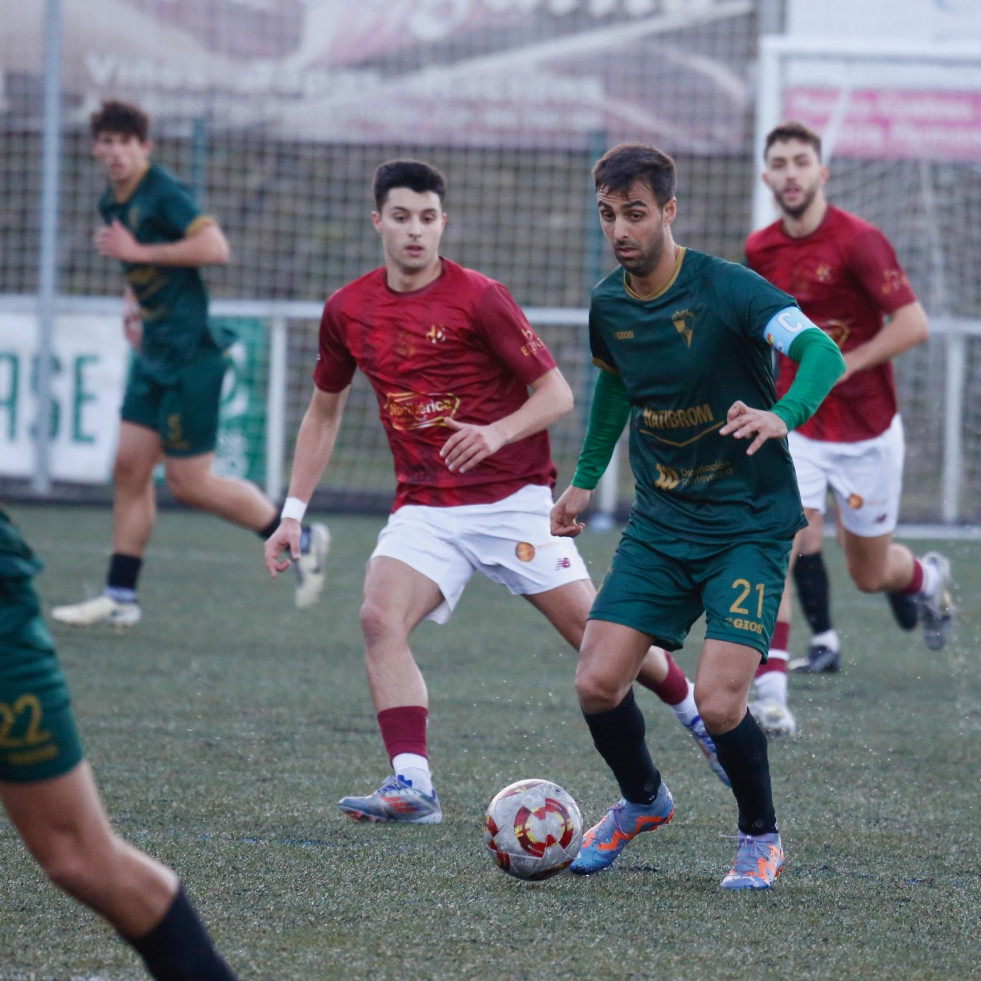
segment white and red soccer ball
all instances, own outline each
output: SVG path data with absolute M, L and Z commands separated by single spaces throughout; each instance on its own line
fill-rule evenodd
M 555 875 L 567 868 L 579 853 L 583 831 L 581 814 L 575 801 L 563 788 L 546 779 L 527 779 L 518 781 L 504 788 L 491 800 L 486 812 L 483 838 L 485 846 L 498 867 L 511 876 L 524 880 L 543 880 Z

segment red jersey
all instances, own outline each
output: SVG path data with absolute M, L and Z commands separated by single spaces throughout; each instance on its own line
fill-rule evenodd
M 797 239 L 786 234 L 780 221 L 751 234 L 746 241 L 747 264 L 770 282 L 795 297 L 804 313 L 833 339 L 844 353 L 866 342 L 884 328 L 884 316 L 917 299 L 889 242 L 880 230 L 845 211 L 829 206 L 820 226 L 811 234 Z M 815 414 L 798 430 L 802 435 L 822 441 L 851 442 L 872 438 L 887 430 L 898 409 L 892 364 L 888 361 L 859 372 L 832 389 Z M 797 364 L 780 353 L 777 395 L 784 396 L 796 374 Z
M 557 365 L 505 286 L 444 258 L 440 277 L 418 291 L 397 292 L 388 287 L 385 268 L 378 269 L 339 289 L 326 302 L 320 328 L 320 354 L 312 377 L 318 389 L 337 393 L 348 386 L 359 367 L 373 386 L 394 460 L 398 488 L 393 511 L 407 503 L 443 507 L 500 501 L 527 484 L 554 486 L 556 474 L 546 430 L 507 445 L 465 473 L 451 472 L 438 453 L 452 432 L 445 419 L 480 425 L 492 423 L 518 410 L 528 398 L 528 386 Z

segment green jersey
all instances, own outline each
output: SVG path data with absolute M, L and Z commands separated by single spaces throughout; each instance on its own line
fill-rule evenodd
M 739 399 L 751 407 L 769 409 L 776 401 L 770 348 L 764 328 L 775 314 L 796 304 L 793 298 L 744 267 L 697 251 L 681 249 L 671 280 L 653 296 L 640 297 L 631 290 L 622 268 L 608 275 L 592 291 L 589 321 L 590 348 L 597 367 L 620 376 L 630 402 L 630 460 L 636 483 L 635 512 L 665 536 L 704 543 L 791 538 L 805 524 L 792 462 L 785 441 L 768 440 L 753 456 L 746 456 L 747 441 L 719 435 L 730 406 Z
M 212 334 L 208 318 L 208 295 L 198 268 L 140 263 L 122 262 L 124 274 L 140 305 L 143 324 L 143 339 L 139 357 L 148 374 L 164 383 L 172 382 L 178 369 L 188 363 L 201 348 L 215 350 L 226 346 L 227 340 Z M 212 219 L 201 213 L 187 190 L 162 166 L 151 164 L 130 197 L 121 203 L 108 188 L 99 202 L 99 210 L 107 225 L 118 219 L 143 244 L 169 243 L 182 239 Z

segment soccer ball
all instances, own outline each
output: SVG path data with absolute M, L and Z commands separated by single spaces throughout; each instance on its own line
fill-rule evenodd
M 515 782 L 501 790 L 491 801 L 486 812 L 483 838 L 485 846 L 498 867 L 511 876 L 524 880 L 542 880 L 558 874 L 570 865 L 579 853 L 583 833 L 581 812 L 572 796 L 555 783 L 542 779 L 526 779 Z

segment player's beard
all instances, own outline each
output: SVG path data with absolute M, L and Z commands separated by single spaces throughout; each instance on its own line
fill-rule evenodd
M 783 212 L 791 218 L 798 219 L 805 213 L 813 202 L 818 192 L 820 185 L 815 183 L 814 185 L 803 189 L 803 196 L 800 203 L 791 207 L 786 204 L 781 193 L 776 193 L 775 195 L 778 205 Z
M 663 254 L 665 245 L 665 236 L 659 236 L 646 248 L 640 249 L 636 255 L 626 260 L 618 255 L 616 257 L 622 268 L 633 277 L 644 278 L 655 269 Z

